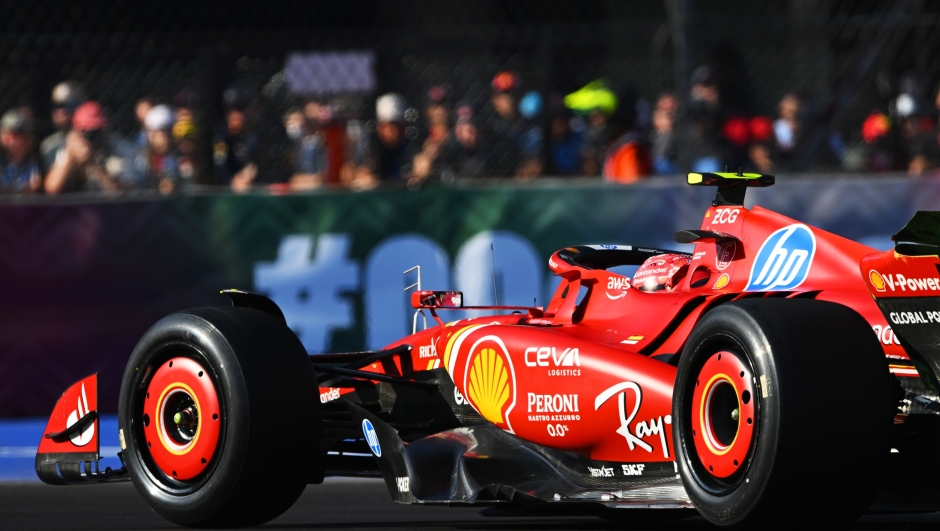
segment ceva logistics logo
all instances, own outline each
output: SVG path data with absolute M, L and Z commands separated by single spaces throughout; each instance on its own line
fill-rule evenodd
M 372 424 L 368 419 L 364 419 L 362 422 L 363 433 L 367 443 L 373 453 L 377 457 L 381 457 L 382 453 L 377 433 Z
M 745 291 L 793 290 L 805 281 L 812 265 L 816 249 L 816 239 L 810 228 L 802 224 L 793 224 L 773 232 L 762 244 L 754 260 Z

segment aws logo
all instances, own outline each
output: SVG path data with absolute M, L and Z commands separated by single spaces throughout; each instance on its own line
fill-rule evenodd
M 621 290 L 625 290 L 631 288 L 630 284 L 629 279 L 622 277 L 615 277 L 611 276 L 608 281 L 607 289 Z
M 816 239 L 810 228 L 802 224 L 793 224 L 773 232 L 762 244 L 753 262 L 745 291 L 793 290 L 805 281 L 811 268 L 816 249 Z
M 516 383 L 514 370 L 511 359 L 505 346 L 500 338 L 490 335 L 477 340 L 471 347 L 464 376 L 464 396 L 483 417 L 503 429 L 512 432 L 509 415 L 516 403 Z
M 607 288 L 609 290 L 621 290 L 613 295 L 609 291 L 605 293 L 608 298 L 612 300 L 617 300 L 626 296 L 627 290 L 631 287 L 629 279 L 622 277 L 612 277 L 609 278 Z

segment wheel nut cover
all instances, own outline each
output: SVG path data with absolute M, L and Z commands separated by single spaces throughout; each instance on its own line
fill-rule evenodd
M 170 478 L 183 481 L 193 479 L 203 472 L 212 460 L 219 443 L 222 418 L 218 394 L 211 378 L 198 362 L 189 358 L 178 357 L 166 361 L 157 369 L 147 387 L 141 418 L 145 438 L 143 450 L 147 450 L 160 470 Z M 189 406 L 182 410 L 176 410 L 181 404 Z M 185 436 L 178 435 L 185 430 Z
M 755 387 L 753 376 L 748 365 L 732 352 L 723 351 L 714 354 L 705 362 L 695 380 L 691 406 L 692 434 L 695 450 L 701 463 L 709 474 L 719 478 L 728 478 L 746 464 L 757 424 Z M 728 401 L 732 388 L 737 404 Z M 723 422 L 723 429 L 715 426 Z

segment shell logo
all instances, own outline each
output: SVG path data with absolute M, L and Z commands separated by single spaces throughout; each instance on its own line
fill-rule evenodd
M 874 270 L 869 270 L 869 278 L 870 282 L 875 289 L 880 292 L 885 292 L 885 281 L 880 273 Z
M 729 274 L 725 273 L 720 276 L 716 281 L 712 288 L 713 289 L 721 289 L 725 287 L 729 284 L 730 280 Z
M 493 423 L 500 424 L 504 422 L 503 409 L 510 397 L 511 391 L 508 372 L 501 356 L 492 348 L 482 348 L 472 358 L 469 379 L 468 393 L 470 398 L 476 406 L 482 416 Z
M 515 376 L 511 358 L 501 338 L 493 335 L 487 335 L 476 340 L 468 351 L 465 368 L 463 372 L 463 395 L 482 417 L 496 425 L 500 428 L 513 433 L 509 416 L 516 403 Z

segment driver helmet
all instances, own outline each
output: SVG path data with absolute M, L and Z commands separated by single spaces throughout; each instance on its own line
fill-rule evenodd
M 670 291 L 676 287 L 681 280 L 687 273 L 691 259 L 686 255 L 669 253 L 654 256 L 645 260 L 633 277 L 633 286 L 642 291 L 650 292 L 663 290 Z

